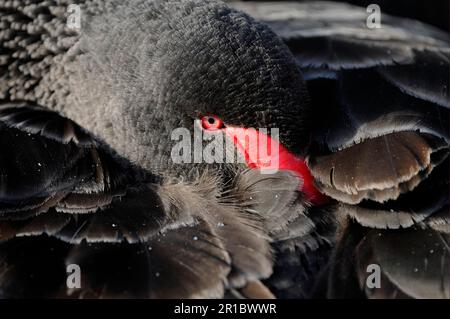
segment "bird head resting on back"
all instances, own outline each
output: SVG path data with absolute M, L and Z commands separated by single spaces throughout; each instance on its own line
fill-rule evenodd
M 111 147 L 121 156 L 144 168 L 157 173 L 179 171 L 171 160 L 171 133 L 175 128 L 184 127 L 193 131 L 194 121 L 208 114 L 215 114 L 227 125 L 256 128 L 279 128 L 280 141 L 289 151 L 299 154 L 304 151 L 309 141 L 307 97 L 305 86 L 293 56 L 277 36 L 265 25 L 257 22 L 245 14 L 231 9 L 224 3 L 212 0 L 146 1 L 112 1 L 99 12 L 81 6 L 82 22 L 77 41 L 52 70 L 43 85 L 51 88 L 57 82 L 58 89 L 43 104 L 51 105 L 63 114 L 77 122 Z

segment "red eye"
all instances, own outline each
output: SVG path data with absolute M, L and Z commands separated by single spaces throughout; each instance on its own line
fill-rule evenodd
M 203 129 L 208 130 L 218 130 L 223 128 L 224 126 L 223 122 L 216 116 L 212 115 L 208 116 L 206 116 L 202 117 L 201 121 Z

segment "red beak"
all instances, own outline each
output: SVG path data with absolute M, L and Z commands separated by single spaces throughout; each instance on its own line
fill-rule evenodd
M 275 139 L 271 137 L 264 132 L 253 129 L 242 128 L 238 127 L 226 127 L 224 130 L 228 138 L 232 140 L 235 146 L 245 160 L 249 168 L 265 170 L 271 171 L 282 170 L 288 170 L 300 177 L 303 182 L 299 190 L 304 194 L 307 201 L 314 205 L 321 205 L 328 202 L 328 198 L 317 189 L 314 184 L 314 179 L 304 159 L 296 156 L 291 153 Z

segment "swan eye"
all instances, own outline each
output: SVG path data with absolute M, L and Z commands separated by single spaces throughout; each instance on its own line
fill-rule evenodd
M 201 121 L 203 129 L 208 130 L 218 130 L 223 128 L 224 126 L 223 122 L 216 116 L 212 115 L 208 115 L 210 116 L 206 116 L 202 117 Z

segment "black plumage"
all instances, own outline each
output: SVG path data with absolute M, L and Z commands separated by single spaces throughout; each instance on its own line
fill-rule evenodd
M 383 15 L 383 30 L 369 30 L 365 24 L 367 13 L 363 8 L 327 2 L 297 3 L 230 3 L 248 15 L 217 1 L 120 1 L 112 0 L 78 1 L 84 13 L 81 31 L 69 30 L 65 25 L 66 2 L 62 0 L 49 7 L 45 1 L 26 1 L 22 7 L 10 2 L 0 3 L 0 244 L 0 296 L 6 298 L 34 297 L 109 298 L 279 297 L 286 298 L 329 297 L 385 298 L 406 297 L 448 298 L 448 150 L 449 138 L 448 107 L 449 55 L 448 35 L 418 22 Z M 292 171 L 282 171 L 269 175 L 245 167 L 244 163 L 216 165 L 175 165 L 170 158 L 170 132 L 181 125 L 193 132 L 193 120 L 207 114 L 218 115 L 227 126 L 280 128 L 280 141 L 294 156 L 305 155 L 317 188 L 331 198 L 323 206 L 313 206 L 299 190 L 304 181 Z M 367 290 L 365 283 L 367 265 L 374 263 L 382 267 L 383 290 Z M 78 264 L 83 272 L 81 289 L 66 288 L 66 265 Z
M 362 8 L 330 2 L 300 3 L 266 3 L 248 2 L 235 5 L 268 24 L 286 43 L 296 58 L 297 63 L 307 82 L 313 109 L 313 142 L 308 154 L 308 162 L 319 188 L 325 193 L 340 202 L 335 212 L 338 222 L 336 242 L 327 270 L 322 272 L 313 296 L 335 298 L 345 297 L 394 298 L 448 298 L 448 268 L 445 264 L 448 253 L 448 233 L 446 223 L 448 215 L 448 177 L 449 109 L 448 86 L 450 73 L 448 35 L 416 21 L 392 17 L 382 12 L 382 29 L 368 29 L 365 24 L 368 13 Z M 371 263 L 380 264 L 383 274 L 383 289 L 367 290 L 365 280 L 368 275 L 366 268 Z M 436 258 L 427 257 L 434 243 L 419 239 L 427 235 L 436 237 L 440 252 Z M 301 283 L 297 289 L 278 286 L 274 286 L 289 296 L 296 296 L 302 291 Z M 435 230 L 432 225 L 436 215 L 440 226 Z M 402 246 L 394 244 L 401 237 Z M 298 265 L 304 256 L 300 254 L 297 260 Z

